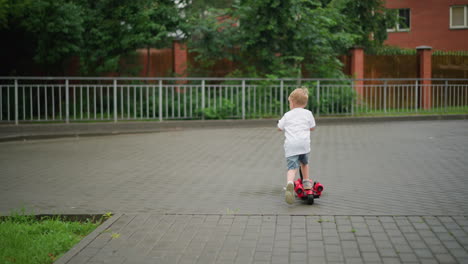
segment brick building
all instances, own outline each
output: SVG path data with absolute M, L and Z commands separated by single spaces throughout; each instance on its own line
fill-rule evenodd
M 418 46 L 424 45 L 431 46 L 434 50 L 457 51 L 468 51 L 468 0 L 385 0 L 386 7 L 392 9 L 398 9 L 398 15 L 404 20 L 393 28 L 388 29 L 388 38 L 384 44 L 405 48 L 409 48 L 413 49 Z

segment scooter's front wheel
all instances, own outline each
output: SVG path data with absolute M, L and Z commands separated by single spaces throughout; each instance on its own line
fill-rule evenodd
M 307 202 L 310 206 L 311 205 L 314 203 L 314 195 L 312 194 L 308 195 L 307 196 Z

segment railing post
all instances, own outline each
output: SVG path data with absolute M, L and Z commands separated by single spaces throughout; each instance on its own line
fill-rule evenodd
M 244 121 L 245 117 L 245 80 L 242 80 L 242 118 Z
M 69 81 L 67 78 L 65 81 L 65 109 L 66 107 L 65 114 L 65 120 L 68 125 L 69 121 Z
M 387 112 L 386 107 L 387 95 L 386 97 L 387 91 L 387 80 L 385 80 L 384 83 L 384 96 L 383 101 L 384 109 L 384 113 L 386 113 Z
M 18 81 L 19 80 L 15 79 L 15 103 L 14 101 L 15 107 L 15 125 L 18 125 L 19 124 L 18 117 Z
M 114 100 L 114 121 L 116 124 L 118 116 L 117 113 L 117 79 L 114 79 L 113 84 L 113 92 L 114 96 L 113 94 Z
M 447 105 L 448 89 L 448 80 L 445 81 L 444 97 L 444 109 L 446 113 L 447 111 Z
M 415 85 L 415 112 L 418 112 L 418 80 L 416 80 Z
M 201 110 L 202 114 L 202 120 L 206 119 L 205 118 L 204 112 L 203 110 L 205 107 L 205 80 L 202 80 L 202 100 L 201 104 L 202 102 L 201 108 L 202 112 Z
M 281 117 L 284 113 L 284 80 L 281 80 L 280 85 L 280 111 Z
M 316 116 L 318 117 L 320 114 L 320 80 L 317 80 L 316 90 L 317 104 L 317 109 Z
M 158 98 L 159 102 L 159 121 L 163 121 L 163 108 L 162 103 L 163 103 L 162 86 L 162 80 L 159 80 L 159 100 Z

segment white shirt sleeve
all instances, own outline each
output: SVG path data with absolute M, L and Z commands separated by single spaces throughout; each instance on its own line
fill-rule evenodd
M 309 126 L 310 128 L 314 128 L 316 125 L 315 120 L 312 113 L 310 112 Z
M 285 122 L 285 116 L 284 116 L 278 121 L 278 125 L 277 125 L 279 129 L 284 130 Z

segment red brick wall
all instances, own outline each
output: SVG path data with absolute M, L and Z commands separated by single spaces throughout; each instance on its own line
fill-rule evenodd
M 450 29 L 450 6 L 455 5 L 468 5 L 468 0 L 386 0 L 386 7 L 394 9 L 401 8 L 410 8 L 410 32 L 389 32 L 385 44 L 414 49 L 418 46 L 425 45 L 430 46 L 435 50 L 468 50 L 468 29 Z

